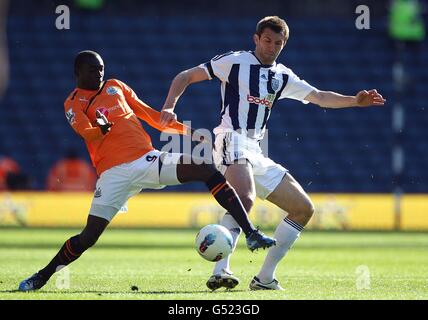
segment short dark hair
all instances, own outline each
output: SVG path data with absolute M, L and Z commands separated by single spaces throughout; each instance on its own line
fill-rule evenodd
M 86 62 L 88 58 L 95 57 L 101 57 L 97 52 L 89 50 L 85 50 L 80 52 L 76 55 L 74 62 L 74 69 L 76 75 L 78 70 L 84 62 Z
M 277 16 L 266 16 L 257 23 L 256 29 L 256 33 L 259 37 L 262 34 L 265 28 L 269 28 L 275 32 L 278 33 L 283 33 L 287 41 L 289 37 L 289 30 L 288 26 L 285 21 Z

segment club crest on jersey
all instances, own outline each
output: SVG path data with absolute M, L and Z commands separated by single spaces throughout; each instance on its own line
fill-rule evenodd
M 106 90 L 107 94 L 110 95 L 114 95 L 118 93 L 120 89 L 118 87 L 112 86 L 110 88 L 109 86 Z
M 102 195 L 101 188 L 99 187 L 97 188 L 96 189 L 94 194 L 94 198 L 100 198 Z
M 272 88 L 275 92 L 279 90 L 280 86 L 280 81 L 278 79 L 274 78 L 273 78 L 271 82 L 271 84 Z
M 72 109 L 71 107 L 66 113 L 66 115 L 65 113 L 67 119 L 71 126 L 72 125 L 73 125 L 75 121 L 75 114 Z

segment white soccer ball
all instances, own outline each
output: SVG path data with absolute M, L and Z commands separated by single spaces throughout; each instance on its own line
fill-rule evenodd
M 232 236 L 229 230 L 221 225 L 215 224 L 211 224 L 202 228 L 199 232 L 196 237 L 195 246 L 198 253 L 206 260 L 215 262 L 227 257 L 232 251 Z

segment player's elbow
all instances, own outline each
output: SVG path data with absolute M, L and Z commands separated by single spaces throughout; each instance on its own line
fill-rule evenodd
M 328 107 L 327 98 L 327 92 L 323 91 L 314 91 L 311 95 L 312 101 L 309 101 L 321 107 Z
M 180 81 L 184 86 L 210 79 L 204 69 L 198 66 L 190 69 L 185 70 L 179 73 L 176 77 L 177 81 Z
M 175 83 L 176 82 L 178 82 L 186 86 L 190 84 L 191 80 L 191 76 L 190 75 L 189 70 L 185 70 L 181 72 L 174 78 Z

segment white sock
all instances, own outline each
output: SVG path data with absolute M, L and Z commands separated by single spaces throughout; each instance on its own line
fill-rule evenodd
M 262 283 L 268 283 L 272 281 L 275 277 L 275 272 L 277 265 L 280 261 L 287 253 L 299 236 L 301 231 L 303 230 L 303 227 L 297 223 L 287 218 L 284 218 L 277 227 L 274 234 L 274 238 L 276 238 L 277 242 L 276 246 L 270 248 L 266 257 L 263 265 L 257 277 L 259 278 Z
M 232 238 L 232 249 L 233 247 L 232 253 L 235 249 L 241 232 L 241 229 L 235 220 L 230 214 L 226 213 L 222 219 L 220 224 L 225 227 L 231 232 Z M 230 272 L 230 258 L 232 254 L 230 254 L 229 256 L 217 262 L 215 265 L 213 272 L 213 275 L 222 273 L 223 268 L 225 271 Z

